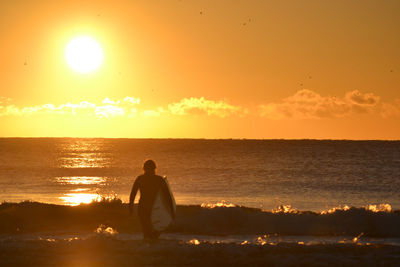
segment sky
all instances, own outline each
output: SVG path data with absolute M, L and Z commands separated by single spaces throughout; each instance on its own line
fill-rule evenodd
M 137 1 L 73 1 L 14 0 L 0 2 L 0 137 L 102 137 L 125 138 L 209 138 L 308 139 L 400 139 L 400 1 L 343 0 L 331 1 L 308 0 L 300 1 L 215 0 Z M 89 36 L 98 42 L 102 49 L 104 58 L 99 68 L 89 73 L 79 73 L 68 65 L 65 55 L 67 43 L 79 36 Z

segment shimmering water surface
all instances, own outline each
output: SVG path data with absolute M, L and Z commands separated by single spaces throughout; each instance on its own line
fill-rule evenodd
M 305 140 L 231 140 L 107 139 L 39 138 L 25 139 L 1 138 L 0 143 L 0 201 L 18 202 L 26 200 L 73 205 L 102 197 L 117 196 L 126 203 L 134 178 L 142 172 L 141 167 L 145 159 L 152 158 L 158 163 L 158 174 L 167 176 L 178 204 L 190 204 L 215 203 L 224 200 L 228 203 L 266 209 L 273 209 L 280 205 L 289 205 L 300 210 L 310 210 L 319 211 L 342 205 L 357 206 L 386 203 L 391 204 L 393 209 L 400 209 L 400 141 L 327 141 Z

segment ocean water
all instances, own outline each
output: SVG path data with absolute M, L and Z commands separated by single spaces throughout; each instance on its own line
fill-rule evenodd
M 0 266 L 130 266 L 135 265 L 162 266 L 296 266 L 400 266 L 400 141 L 246 140 L 94 139 L 58 138 L 0 138 L 0 246 Z M 178 205 L 175 221 L 161 236 L 161 240 L 153 244 L 143 243 L 138 216 L 129 216 L 127 202 L 132 184 L 136 176 L 142 173 L 141 166 L 149 157 L 158 163 L 158 174 L 167 176 Z M 123 201 L 93 201 L 102 198 L 117 197 Z
M 181 139 L 87 139 L 65 138 L 0 138 L 0 201 L 17 202 L 28 200 L 49 203 L 71 205 L 86 203 L 101 197 L 117 197 L 127 202 L 132 184 L 136 176 L 142 173 L 142 165 L 145 159 L 154 159 L 158 165 L 158 174 L 167 176 L 178 205 L 212 205 L 218 203 L 231 204 L 268 210 L 287 208 L 305 211 L 326 211 L 335 207 L 364 207 L 371 205 L 389 204 L 394 211 L 400 209 L 400 141 L 266 140 L 203 140 Z

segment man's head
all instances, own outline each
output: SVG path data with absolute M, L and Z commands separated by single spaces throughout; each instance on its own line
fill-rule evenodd
M 152 160 L 146 160 L 143 166 L 143 171 L 144 169 L 145 173 L 155 173 L 156 165 L 154 161 Z

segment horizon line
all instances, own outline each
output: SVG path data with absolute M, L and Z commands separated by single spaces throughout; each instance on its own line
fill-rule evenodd
M 400 141 L 400 139 L 348 139 L 342 138 L 344 139 L 320 138 L 203 138 L 181 137 L 164 137 L 166 138 L 158 137 L 73 137 L 69 136 L 61 137 L 48 137 L 44 136 L 38 137 L 10 137 L 4 136 L 6 137 L 0 137 L 0 139 L 115 139 L 150 140 L 231 140 L 235 141 L 235 140 L 239 141 L 243 140 L 243 141 L 247 140 L 252 141 Z

